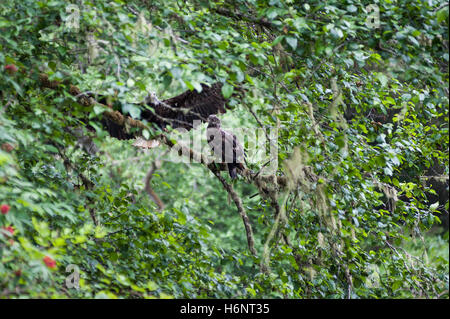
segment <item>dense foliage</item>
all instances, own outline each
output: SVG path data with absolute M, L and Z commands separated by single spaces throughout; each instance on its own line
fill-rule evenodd
M 231 1 L 115 0 L 95 1 L 29 0 L 2 0 L 0 4 L 0 215 L 0 297 L 159 298 L 235 298 L 448 298 L 448 2 L 439 0 L 353 1 L 235 0 Z M 164 99 L 188 90 L 201 90 L 200 83 L 224 82 L 222 92 L 231 108 L 222 118 L 225 126 L 278 129 L 278 176 L 288 176 L 289 186 L 265 196 L 260 187 L 241 178 L 232 184 L 241 198 L 253 228 L 257 257 L 250 253 L 242 220 L 222 184 L 204 165 L 164 162 L 165 145 L 145 151 L 133 148 L 131 142 L 112 139 L 100 126 L 101 108 L 82 106 L 67 91 L 69 84 L 55 91 L 41 86 L 39 74 L 78 86 L 82 90 L 110 95 L 123 102 L 122 112 L 139 119 L 140 110 L 128 102 L 141 101 L 151 90 Z M 166 206 L 161 211 L 144 189 L 144 178 L 156 159 L 160 162 L 150 183 Z M 92 135 L 101 152 L 92 155 L 83 150 L 72 127 L 84 127 L 84 134 Z M 80 272 L 79 289 L 67 285 L 76 267 Z M 156 129 L 144 133 L 146 137 L 162 133 Z M 256 172 L 265 163 L 249 163 Z M 303 170 L 307 168 L 316 179 L 304 177 Z M 442 232 L 441 220 L 447 223 Z M 87 125 L 96 131 L 88 133 Z

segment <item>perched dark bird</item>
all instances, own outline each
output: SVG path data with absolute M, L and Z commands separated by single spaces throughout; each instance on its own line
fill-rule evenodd
M 233 179 L 237 178 L 237 168 L 244 169 L 244 151 L 242 146 L 239 142 L 234 134 L 221 128 L 221 123 L 219 119 L 216 115 L 209 115 L 208 119 L 207 134 L 207 140 L 208 144 L 212 149 L 216 157 L 223 163 L 227 164 L 230 176 Z

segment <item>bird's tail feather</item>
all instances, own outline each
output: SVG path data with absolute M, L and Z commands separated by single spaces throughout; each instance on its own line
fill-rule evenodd
M 228 166 L 229 172 L 231 179 L 233 179 L 237 178 L 237 176 L 236 165 L 233 163 L 229 163 Z

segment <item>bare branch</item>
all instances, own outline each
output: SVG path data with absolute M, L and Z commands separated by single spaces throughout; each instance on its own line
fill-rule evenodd
M 165 205 L 164 204 L 155 191 L 152 189 L 151 184 L 151 180 L 155 171 L 161 166 L 161 162 L 158 160 L 162 157 L 166 155 L 169 151 L 170 150 L 166 150 L 166 151 L 158 156 L 153 162 L 149 170 L 146 175 L 145 180 L 144 178 L 145 184 L 144 189 L 152 199 L 157 205 L 159 209 L 160 210 L 164 209 Z
M 245 227 L 247 237 L 247 241 L 249 249 L 253 256 L 257 257 L 257 252 L 254 246 L 255 246 L 254 238 L 252 228 L 248 217 L 246 213 L 241 199 L 234 190 L 232 186 L 221 176 L 218 170 L 213 168 L 214 165 L 209 165 L 208 167 L 219 180 L 222 184 L 225 189 L 229 194 L 233 200 L 242 219 Z

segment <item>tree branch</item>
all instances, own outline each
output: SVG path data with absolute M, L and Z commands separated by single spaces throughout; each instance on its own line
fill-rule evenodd
M 254 246 L 255 246 L 254 238 L 252 228 L 248 217 L 246 213 L 241 199 L 234 190 L 232 186 L 221 176 L 219 170 L 212 168 L 214 167 L 213 163 L 212 165 L 208 165 L 208 167 L 219 180 L 222 184 L 225 189 L 229 194 L 233 200 L 242 219 L 245 227 L 247 237 L 247 241 L 249 249 L 253 256 L 256 257 L 258 256 L 257 252 Z
M 219 7 L 220 8 L 213 9 L 213 11 L 221 15 L 237 20 L 242 20 L 256 24 L 269 28 L 276 28 L 276 26 L 266 19 L 264 18 L 257 18 L 238 12 L 233 12 L 227 9 Z
M 158 156 L 153 162 L 150 169 L 149 170 L 146 175 L 145 179 L 145 184 L 144 189 L 152 199 L 157 205 L 159 209 L 160 210 L 164 209 L 165 205 L 153 189 L 152 190 L 151 184 L 151 180 L 156 169 L 160 167 L 160 164 L 159 159 L 164 156 L 168 153 L 168 150 Z

